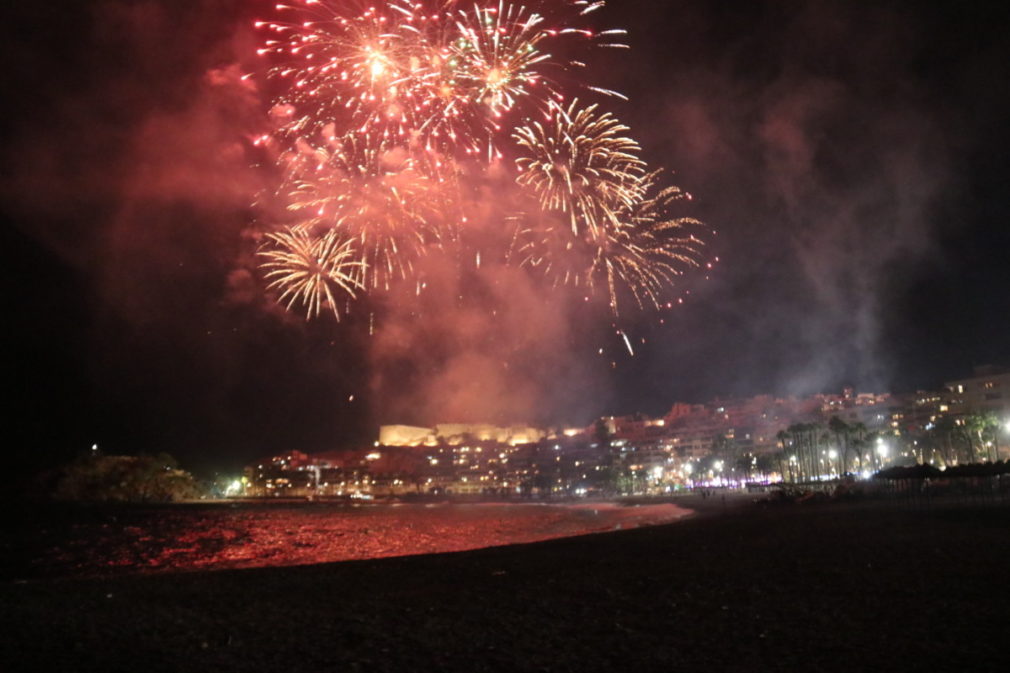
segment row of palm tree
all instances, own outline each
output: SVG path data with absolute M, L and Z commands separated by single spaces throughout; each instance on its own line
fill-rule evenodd
M 948 465 L 997 460 L 1001 424 L 996 412 L 986 410 L 972 413 L 961 417 L 945 416 L 937 419 L 925 440 L 931 450 L 938 454 L 942 461 Z
M 869 432 L 862 422 L 850 424 L 833 415 L 826 426 L 819 423 L 796 423 L 776 434 L 784 450 L 782 456 L 783 468 L 782 475 L 794 481 L 813 480 L 823 474 L 844 474 L 876 465 L 872 448 L 878 434 Z
M 783 477 L 793 481 L 813 480 L 824 474 L 843 474 L 881 468 L 886 460 L 877 445 L 883 436 L 876 432 L 870 432 L 862 422 L 848 423 L 833 415 L 825 426 L 819 423 L 796 423 L 776 434 L 784 450 L 778 457 Z M 912 441 L 899 435 L 919 463 L 936 463 L 948 466 L 999 460 L 1000 418 L 993 411 L 981 411 L 958 417 L 947 416 L 939 417 L 928 433 Z
M 848 423 L 834 415 L 826 422 L 794 423 L 776 434 L 782 450 L 773 454 L 742 453 L 732 438 L 720 435 L 715 438 L 712 449 L 713 458 L 725 459 L 726 466 L 739 478 L 767 477 L 778 471 L 786 481 L 810 481 L 829 475 L 840 475 L 879 470 L 896 459 L 900 462 L 912 460 L 920 464 L 947 466 L 998 460 L 1001 434 L 1003 430 L 999 417 L 993 411 L 982 411 L 959 416 L 946 415 L 936 419 L 926 432 L 910 434 L 899 429 L 889 430 L 885 433 L 871 431 L 861 422 Z M 1010 441 L 1010 426 L 1006 431 Z

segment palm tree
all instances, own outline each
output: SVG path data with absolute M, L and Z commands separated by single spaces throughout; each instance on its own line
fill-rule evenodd
M 792 439 L 792 445 L 795 451 L 794 455 L 798 454 L 797 467 L 798 474 L 801 478 L 805 476 L 806 466 L 807 424 L 796 423 L 789 426 L 787 431 Z
M 958 433 L 958 427 L 954 418 L 948 415 L 937 418 L 934 424 L 932 432 L 940 441 L 942 455 L 946 465 L 953 465 L 957 463 L 957 453 L 955 449 L 954 440 Z
M 817 436 L 817 449 L 819 450 L 817 454 L 818 474 L 823 472 L 820 467 L 821 461 L 826 461 L 828 475 L 834 469 L 830 455 L 830 433 L 826 432 L 819 432 Z M 821 456 L 826 456 L 826 458 L 821 458 Z
M 871 432 L 866 435 L 865 442 L 866 455 L 868 456 L 867 460 L 869 461 L 871 468 L 875 466 L 879 469 L 880 465 L 880 458 L 876 451 L 877 443 L 881 436 L 879 432 Z
M 792 445 L 798 458 L 798 465 L 800 473 L 806 480 L 812 480 L 818 472 L 819 447 L 823 439 L 821 432 L 822 427 L 816 423 L 797 423 L 790 426 L 786 431 L 789 437 L 793 440 Z
M 744 481 L 750 481 L 753 474 L 756 463 L 756 457 L 751 453 L 744 453 L 737 458 L 733 465 L 733 470 L 739 475 L 743 475 Z
M 843 476 L 848 472 L 845 459 L 849 449 L 849 438 L 851 431 L 850 426 L 837 416 L 832 416 L 829 421 L 828 427 L 834 434 L 838 445 L 840 460 L 840 471 Z
M 985 452 L 985 458 L 992 461 L 992 457 L 989 447 L 995 445 L 995 441 L 987 446 L 985 439 L 986 434 L 991 433 L 995 440 L 999 425 L 998 418 L 994 412 L 986 410 L 973 413 L 968 416 L 964 421 L 965 433 L 969 440 L 972 446 L 972 451 L 973 459 L 975 456 L 975 444 L 973 440 L 977 439 L 979 449 Z
M 822 432 L 822 427 L 819 423 L 813 422 L 805 425 L 807 436 L 807 452 L 810 469 L 809 477 L 812 481 L 820 472 L 819 464 L 820 458 L 819 450 L 823 442 L 826 441 L 827 435 Z
M 787 430 L 781 430 L 775 435 L 781 444 L 782 450 L 779 455 L 782 460 L 787 460 L 785 457 L 787 450 L 790 445 L 792 437 L 791 433 Z M 786 472 L 784 468 L 785 463 L 783 463 L 781 472 L 784 481 Z M 792 481 L 796 481 L 794 476 L 790 467 L 789 474 Z
M 977 450 L 975 446 L 974 437 L 971 429 L 968 424 L 969 418 L 965 417 L 956 420 L 956 435 L 962 439 L 967 447 L 966 458 L 966 462 L 971 463 L 977 462 Z
M 763 475 L 766 480 L 775 468 L 775 464 L 777 460 L 781 465 L 781 454 L 774 456 L 770 454 L 761 454 L 756 457 L 756 469 L 759 474 Z M 779 473 L 784 476 L 784 470 Z

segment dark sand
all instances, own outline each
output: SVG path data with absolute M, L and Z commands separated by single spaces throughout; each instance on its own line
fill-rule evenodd
M 47 580 L 2 584 L 0 670 L 55 671 L 664 671 L 901 671 L 1010 670 L 1007 630 L 1010 613 L 1010 507 L 936 507 L 925 512 L 881 503 L 846 505 L 822 504 L 746 507 L 663 526 L 476 551 L 308 566 L 139 576 L 102 580 Z M 719 501 L 703 505 L 719 510 Z

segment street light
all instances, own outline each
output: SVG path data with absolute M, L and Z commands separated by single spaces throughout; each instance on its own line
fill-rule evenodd
M 888 455 L 889 451 L 889 447 L 884 441 L 882 437 L 878 437 L 877 440 L 876 452 L 878 456 L 878 467 L 882 468 L 884 460 Z
M 1007 438 L 1007 446 L 1009 452 L 1010 450 L 1010 416 L 1004 421 L 1004 428 Z M 997 460 L 999 457 L 999 449 L 998 436 L 997 439 L 997 447 L 996 445 Z

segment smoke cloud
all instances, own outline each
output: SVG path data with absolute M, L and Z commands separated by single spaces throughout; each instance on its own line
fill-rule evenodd
M 272 302 L 255 264 L 260 232 L 282 214 L 268 197 L 274 185 L 270 156 L 251 142 L 272 126 L 271 93 L 244 75 L 257 69 L 254 20 L 271 12 L 272 3 L 238 0 L 108 0 L 40 5 L 15 3 L 2 41 L 5 148 L 0 153 L 2 216 L 19 231 L 17 254 L 31 287 L 16 298 L 27 356 L 15 373 L 63 423 L 23 434 L 34 445 L 78 444 L 111 437 L 127 450 L 171 450 L 185 459 L 226 455 L 240 461 L 285 448 L 319 450 L 371 440 L 377 423 L 498 422 L 582 423 L 603 412 L 662 411 L 674 400 L 701 401 L 718 395 L 810 392 L 848 386 L 883 389 L 909 384 L 900 368 L 912 360 L 924 365 L 939 350 L 910 355 L 908 343 L 922 337 L 916 316 L 899 302 L 947 262 L 943 242 L 960 220 L 949 215 L 964 202 L 964 162 L 1005 119 L 1006 106 L 993 82 L 1005 88 L 1005 53 L 983 12 L 970 15 L 898 2 L 869 7 L 843 2 L 741 3 L 614 1 L 593 16 L 601 25 L 627 27 L 632 50 L 594 58 L 593 84 L 629 93 L 632 103 L 605 103 L 641 142 L 649 164 L 677 170 L 674 181 L 695 196 L 690 212 L 720 232 L 709 251 L 722 259 L 707 281 L 689 278 L 682 287 L 684 303 L 661 313 L 625 311 L 617 323 L 599 300 L 550 285 L 489 250 L 509 250 L 500 226 L 502 210 L 517 198 L 495 166 L 473 186 L 474 217 L 463 246 L 423 256 L 416 271 L 423 288 L 405 282 L 384 295 L 358 302 L 345 322 L 307 322 Z M 973 34 L 978 50 L 959 49 L 950 20 Z M 39 366 L 62 349 L 80 359 Z M 60 393 L 68 376 L 82 382 Z
M 427 287 L 417 295 L 404 288 L 401 294 L 390 298 L 369 348 L 373 367 L 372 389 L 379 417 L 388 421 L 423 423 L 452 422 L 538 423 L 584 422 L 608 402 L 607 379 L 598 362 L 577 357 L 572 352 L 586 349 L 585 334 L 579 334 L 582 319 L 572 313 L 570 292 L 548 292 L 523 269 L 492 262 L 480 269 L 480 273 L 458 274 L 452 266 L 432 258 L 422 271 Z
M 638 125 L 650 141 L 676 158 L 706 220 L 718 226 L 725 265 L 704 297 L 714 304 L 702 310 L 715 329 L 735 329 L 741 337 L 720 342 L 734 349 L 733 363 L 688 371 L 690 377 L 724 381 L 725 393 L 773 392 L 803 394 L 851 385 L 886 390 L 898 375 L 888 357 L 892 347 L 884 339 L 894 299 L 911 284 L 910 268 L 937 255 L 937 240 L 953 177 L 948 116 L 935 103 L 936 92 L 913 69 L 935 27 L 919 25 L 903 11 L 849 6 L 842 3 L 805 3 L 792 7 L 711 8 L 700 3 L 678 3 L 668 20 L 657 17 L 658 26 L 674 26 L 665 58 L 674 65 L 654 82 L 640 83 L 636 99 L 654 98 L 645 84 L 654 85 L 663 101 L 645 107 Z

